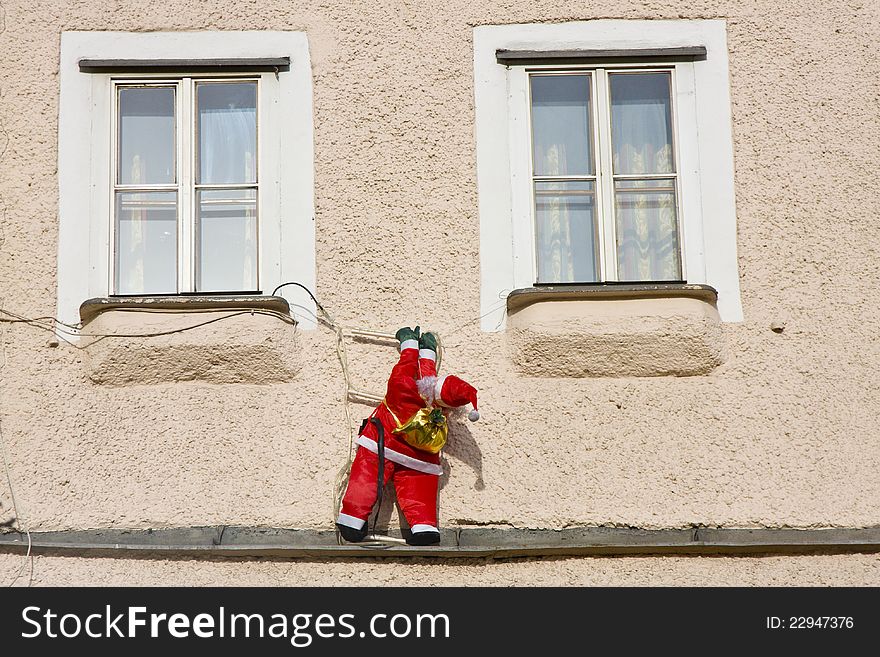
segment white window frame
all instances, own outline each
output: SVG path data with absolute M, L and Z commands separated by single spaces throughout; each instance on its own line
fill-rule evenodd
M 80 72 L 79 59 L 193 60 L 290 57 L 289 71 L 241 74 L 242 78 L 258 78 L 258 122 L 260 134 L 257 167 L 260 173 L 258 197 L 258 281 L 263 294 L 269 296 L 278 284 L 297 280 L 310 289 L 315 289 L 314 176 L 312 87 L 308 43 L 305 32 L 181 32 L 161 33 L 63 32 L 61 42 L 61 90 L 59 115 L 59 218 L 57 314 L 60 320 L 72 324 L 79 321 L 79 305 L 87 299 L 112 294 L 113 249 L 112 232 L 113 220 L 112 194 L 114 151 L 114 80 L 179 78 L 187 74 L 187 70 L 167 74 L 123 74 Z M 314 328 L 315 305 L 304 291 L 291 285 L 283 291 L 303 328 Z M 192 77 L 205 78 L 212 74 L 192 73 Z M 240 75 L 225 73 L 217 77 L 236 78 Z
M 513 289 L 533 287 L 536 279 L 529 114 L 528 71 L 541 67 L 499 64 L 496 50 L 546 51 L 631 50 L 705 46 L 706 60 L 665 62 L 654 59 L 632 67 L 673 69 L 675 118 L 679 193 L 677 201 L 683 276 L 688 283 L 712 285 L 718 292 L 718 308 L 722 321 L 743 321 L 736 256 L 736 223 L 733 178 L 733 149 L 725 20 L 642 21 L 599 20 L 583 22 L 475 27 L 474 33 L 474 59 L 478 185 L 481 243 L 481 328 L 485 331 L 502 331 L 506 322 L 506 296 Z M 632 65 L 606 64 L 607 69 L 622 69 Z M 573 70 L 579 67 L 554 65 L 553 70 Z

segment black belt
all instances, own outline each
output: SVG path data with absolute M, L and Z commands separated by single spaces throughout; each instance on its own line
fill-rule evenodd
M 373 534 L 375 534 L 376 524 L 380 511 L 383 498 L 384 486 L 384 463 L 385 459 L 384 448 L 384 427 L 379 419 L 372 416 L 369 420 L 376 427 L 377 433 L 377 448 L 378 464 L 377 487 L 377 494 L 376 513 L 373 523 Z

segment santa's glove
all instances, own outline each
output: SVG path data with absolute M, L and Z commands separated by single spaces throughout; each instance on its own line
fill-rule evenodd
M 419 349 L 426 349 L 431 350 L 437 352 L 437 339 L 435 335 L 431 332 L 427 332 L 419 337 Z
M 418 348 L 418 342 L 420 338 L 420 327 L 417 326 L 413 328 L 405 327 L 401 328 L 396 332 L 395 337 L 400 343 L 400 349 L 402 350 L 406 348 Z

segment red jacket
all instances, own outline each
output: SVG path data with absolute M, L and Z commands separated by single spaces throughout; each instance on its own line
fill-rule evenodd
M 426 402 L 419 393 L 416 380 L 422 376 L 437 376 L 432 361 L 419 360 L 419 349 L 406 349 L 401 352 L 399 361 L 392 370 L 386 389 L 385 401 L 376 408 L 371 416 L 379 419 L 384 429 L 385 459 L 424 472 L 437 475 L 442 474 L 439 453 L 434 454 L 411 446 L 393 432 L 399 426 L 392 413 L 396 415 L 401 424 L 405 424 L 416 413 L 427 406 Z M 378 435 L 377 429 L 371 422 L 367 422 L 356 442 L 376 454 Z

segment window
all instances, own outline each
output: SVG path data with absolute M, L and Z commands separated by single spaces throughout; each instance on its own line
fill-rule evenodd
M 173 294 L 179 292 L 258 291 L 257 200 L 259 185 L 257 165 L 258 122 L 257 105 L 259 78 L 183 78 L 175 80 L 113 80 L 115 105 L 113 188 L 113 289 L 115 294 Z
M 528 70 L 530 104 L 531 172 L 534 214 L 537 283 L 565 283 L 611 281 L 677 281 L 682 279 L 677 216 L 677 168 L 674 141 L 671 69 L 596 68 L 588 70 Z
M 504 298 L 514 289 L 574 283 L 656 283 L 681 282 L 710 285 L 718 290 L 718 310 L 724 322 L 742 320 L 736 253 L 736 236 L 725 22 L 713 21 L 610 21 L 477 27 L 474 34 L 477 154 L 481 239 L 481 304 L 484 330 L 499 330 L 506 324 Z
M 269 294 L 286 279 L 314 287 L 313 167 L 311 76 L 306 35 L 294 32 L 117 33 L 68 32 L 62 35 L 61 98 L 59 137 L 60 232 L 59 239 L 58 313 L 62 321 L 77 322 L 80 303 L 90 298 L 116 295 Z M 292 306 L 314 313 L 311 300 L 292 291 L 288 299 Z

